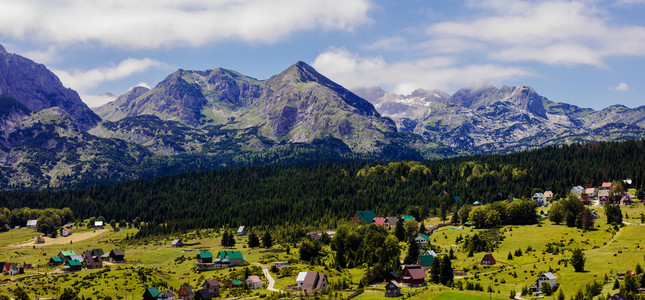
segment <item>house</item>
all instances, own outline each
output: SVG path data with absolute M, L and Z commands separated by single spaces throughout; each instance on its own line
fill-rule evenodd
M 620 205 L 628 205 L 632 204 L 631 197 L 629 193 L 623 196 L 620 201 Z
M 218 254 L 217 258 L 215 259 L 215 263 L 221 266 L 228 267 L 233 267 L 241 264 L 244 263 L 245 259 L 240 251 L 219 251 Z
M 15 263 L 11 263 L 9 267 L 9 275 L 25 274 L 24 273 L 24 268 L 21 264 Z
M 302 291 L 309 295 L 313 295 L 316 290 L 318 294 L 325 293 L 328 285 L 328 281 L 325 275 L 321 273 L 314 271 L 310 271 L 312 272 L 307 272 L 301 287 Z
M 172 241 L 171 246 L 172 247 L 174 248 L 183 247 L 184 245 L 182 241 L 178 239 L 176 239 Z
M 49 266 L 55 266 L 63 264 L 64 262 L 62 258 L 57 256 L 54 256 L 50 258 L 49 262 Z
M 70 260 L 79 260 L 77 261 L 82 262 L 84 258 L 82 255 L 78 255 L 78 254 L 76 255 L 72 255 Z
M 75 271 L 79 271 L 82 269 L 83 265 L 83 264 L 81 261 L 73 259 L 65 261 L 65 265 L 63 268 L 65 271 L 70 272 Z
M 86 256 L 83 260 L 83 264 L 84 268 L 88 269 L 92 269 L 101 268 L 103 267 L 102 262 L 103 264 L 102 256 L 98 256 L 94 255 L 96 256 Z
M 483 203 L 479 201 L 475 201 L 474 203 L 473 201 L 473 206 L 481 206 L 482 204 Z
M 599 190 L 598 193 L 599 203 L 602 205 L 608 202 L 609 200 L 609 190 L 605 189 L 601 190 Z
M 427 235 L 423 234 L 420 234 L 415 238 L 415 242 L 419 245 L 424 244 L 428 244 L 429 240 L 429 238 Z
M 28 220 L 26 226 L 28 228 L 33 228 L 33 229 L 37 228 L 37 222 L 38 220 L 36 219 L 32 219 L 34 220 Z
M 402 217 L 403 221 L 405 222 L 410 221 L 414 221 L 416 220 L 413 216 L 409 215 L 406 215 Z
M 259 277 L 255 275 L 250 275 L 246 280 L 247 285 L 248 289 L 259 289 L 262 285 L 262 281 Z
M 394 280 L 390 280 L 386 283 L 385 288 L 385 297 L 400 297 L 401 295 L 401 284 Z
M 594 197 L 596 193 L 596 189 L 592 187 L 589 187 L 585 189 L 585 193 L 589 198 L 593 198 Z
M 559 285 L 556 281 L 557 277 L 553 274 L 549 272 L 541 274 L 536 281 L 530 288 L 531 292 L 543 293 L 540 290 L 543 282 L 549 282 L 550 286 L 551 286 L 552 292 L 556 290 Z
M 158 296 L 160 293 L 157 288 L 151 287 L 153 288 L 146 288 L 143 295 L 143 300 L 156 300 Z
M 307 272 L 299 272 L 297 277 L 296 280 L 296 281 L 298 288 L 301 288 L 307 274 Z
M 192 286 L 186 284 L 181 286 L 177 293 L 177 299 L 180 300 L 194 300 L 195 296 L 195 294 L 192 289 Z
M 103 229 L 104 225 L 104 221 L 95 221 L 94 224 L 94 229 Z
M 398 217 L 392 216 L 389 217 L 388 216 L 384 222 L 384 226 L 391 227 L 396 226 L 396 225 L 398 222 Z
M 617 293 L 612 296 L 606 299 L 609 300 L 631 300 L 631 298 L 629 298 L 620 293 Z
M 374 218 L 373 222 L 374 224 L 384 226 L 385 224 L 385 218 L 383 217 L 378 217 Z
M 274 262 L 274 266 L 278 268 L 283 267 L 290 264 L 289 263 L 288 261 L 280 261 L 278 262 Z
M 160 297 L 159 296 L 164 295 L 163 299 L 171 300 L 175 300 L 175 294 L 170 290 L 165 290 L 167 291 L 162 291 L 158 296 L 158 299 L 162 298 Z
M 12 263 L 10 263 L 6 262 L 8 263 L 3 263 L 2 268 L 2 273 L 6 275 L 10 273 Z
M 71 235 L 71 234 L 68 228 L 64 227 L 60 229 L 60 236 L 62 237 L 66 237 L 70 235 Z
M 242 281 L 240 280 L 234 280 L 229 283 L 229 288 L 241 288 L 242 286 Z
M 201 289 L 196 292 L 195 295 L 194 299 L 197 300 L 209 300 L 213 299 L 213 296 L 209 291 Z
M 623 180 L 623 184 L 624 183 L 626 187 L 631 187 L 632 185 L 632 179 L 630 178 L 626 178 Z
M 480 264 L 483 265 L 492 265 L 496 264 L 496 260 L 494 258 L 492 254 L 485 254 L 485 255 L 482 259 Z
M 532 200 L 536 202 L 538 206 L 546 206 L 546 199 L 544 194 L 542 193 L 536 193 L 532 196 Z
M 102 249 L 98 248 L 93 248 L 95 249 L 90 249 L 83 252 L 83 257 L 100 256 L 100 257 L 104 256 L 104 252 Z
M 125 262 L 124 255 L 124 250 L 120 249 L 115 249 L 111 250 L 108 256 L 112 262 L 121 262 L 119 263 Z
M 611 182 L 603 182 L 601 186 L 603 189 L 607 189 L 611 188 L 612 184 Z
M 64 261 L 66 261 L 72 259 L 72 256 L 76 256 L 77 255 L 74 250 L 71 250 L 67 251 L 62 251 L 57 255 Z
M 206 280 L 204 284 L 202 286 L 202 290 L 204 290 L 208 291 L 212 298 L 213 297 L 219 297 L 220 295 L 220 285 L 218 281 L 214 279 L 210 279 L 212 280 Z
M 205 264 L 209 264 L 213 262 L 213 255 L 210 251 L 206 250 L 200 250 L 197 255 L 196 258 L 198 263 Z
M 437 256 L 438 258 L 438 256 L 434 250 L 429 250 L 425 251 L 422 255 L 430 255 L 436 258 Z
M 430 269 L 432 266 L 435 256 L 429 255 L 420 255 L 418 259 L 418 264 L 425 270 Z
M 585 188 L 584 188 L 581 186 L 574 186 L 570 191 L 570 193 L 575 194 L 579 196 L 583 194 L 585 192 Z
M 363 223 L 366 224 L 371 224 L 375 217 L 376 217 L 374 212 L 372 211 L 358 211 L 355 216 L 353 222 L 355 224 Z
M 38 236 L 36 239 L 35 243 L 45 243 L 45 240 L 43 236 Z
M 402 284 L 410 287 L 414 287 L 425 286 L 426 284 L 425 280 L 426 276 L 425 272 L 420 265 L 406 265 L 403 270 L 401 276 L 402 280 Z
M 547 202 L 553 200 L 554 195 L 552 191 L 545 191 L 544 194 L 545 199 Z
M 312 232 L 307 234 L 307 237 L 312 240 L 320 240 L 321 236 L 320 233 L 316 232 Z
M 240 226 L 237 231 L 235 235 L 242 236 L 247 234 L 247 228 L 244 226 Z

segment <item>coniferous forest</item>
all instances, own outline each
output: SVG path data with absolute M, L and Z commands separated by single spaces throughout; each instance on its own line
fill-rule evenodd
M 632 178 L 634 187 L 642 190 L 645 185 L 645 139 L 619 142 L 602 142 L 553 146 L 505 155 L 485 155 L 424 162 L 357 162 L 326 164 L 253 166 L 200 172 L 194 172 L 76 190 L 50 191 L 0 191 L 0 203 L 9 209 L 27 207 L 36 209 L 70 207 L 74 212 L 74 218 L 103 217 L 107 220 L 138 219 L 151 225 L 162 224 L 163 232 L 175 232 L 195 228 L 245 225 L 250 226 L 303 225 L 326 227 L 340 220 L 349 220 L 359 210 L 374 210 L 377 215 L 399 215 L 408 211 L 410 207 L 422 207 L 432 211 L 438 209 L 443 201 L 449 209 L 455 210 L 460 203 L 455 203 L 454 196 L 459 196 L 466 203 L 477 201 L 488 203 L 512 197 L 527 198 L 537 191 L 552 190 L 557 198 L 565 198 L 572 186 L 591 184 L 598 186 L 604 181 L 614 181 Z

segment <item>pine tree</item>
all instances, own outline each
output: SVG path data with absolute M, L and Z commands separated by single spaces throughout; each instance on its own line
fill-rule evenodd
M 435 257 L 433 260 L 432 266 L 431 269 L 431 278 L 432 282 L 437 283 L 441 282 L 440 281 L 441 264 L 441 260 L 440 257 Z
M 558 295 L 558 298 L 556 299 L 561 300 L 565 300 L 565 296 L 563 291 L 561 288 L 560 291 Z
M 403 225 L 403 220 L 401 219 L 400 218 L 397 222 L 395 229 L 395 235 L 400 242 L 405 240 L 405 229 Z
M 265 232 L 262 239 L 262 244 L 263 248 L 271 248 L 273 245 L 272 237 L 269 231 L 265 231 Z
M 451 265 L 451 261 L 449 257 L 445 254 L 441 262 L 440 271 L 440 280 L 441 284 L 445 285 L 452 281 L 453 281 L 453 269 Z M 438 256 L 437 259 L 439 259 Z
M 228 235 L 228 239 L 227 243 L 228 247 L 234 247 L 235 243 L 236 243 L 235 239 L 235 235 L 233 233 L 229 233 Z
M 575 272 L 580 272 L 584 271 L 584 267 L 586 259 L 584 254 L 580 248 L 574 250 L 571 258 L 570 261 L 575 270 Z
M 229 236 L 228 238 L 229 232 L 227 231 L 225 231 L 222 236 L 221 241 L 222 248 L 223 247 L 228 247 L 229 245 Z
M 259 239 L 257 235 L 253 232 L 250 232 L 248 236 L 248 244 L 250 248 L 252 248 L 259 247 L 260 245 Z
M 404 260 L 405 265 L 406 264 L 416 264 L 418 260 L 419 254 L 419 249 L 413 237 L 412 236 L 409 240 L 408 245 L 408 249 L 407 254 Z
M 513 257 L 510 251 L 509 252 L 507 258 L 509 260 L 513 260 Z

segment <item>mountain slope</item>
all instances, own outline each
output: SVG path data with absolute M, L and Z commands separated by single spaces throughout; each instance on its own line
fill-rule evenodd
M 75 91 L 64 87 L 56 75 L 47 69 L 44 65 L 38 64 L 28 59 L 18 55 L 8 53 L 0 44 L 0 93 L 14 98 L 32 111 L 36 112 L 53 107 L 59 107 L 67 112 L 76 119 L 80 127 L 85 130 L 95 126 L 101 119 L 83 102 Z

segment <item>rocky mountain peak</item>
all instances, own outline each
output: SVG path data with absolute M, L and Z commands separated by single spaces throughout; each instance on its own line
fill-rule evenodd
M 2 45 L 1 43 L 0 46 L 0 53 L 7 53 L 7 52 L 3 46 Z

